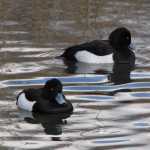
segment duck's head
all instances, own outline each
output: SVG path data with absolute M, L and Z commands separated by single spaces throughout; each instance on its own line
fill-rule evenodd
M 61 82 L 57 79 L 50 79 L 52 80 L 48 80 L 45 84 L 44 89 L 43 87 L 44 92 L 43 93 L 45 98 L 50 100 L 56 103 L 62 105 L 60 104 L 64 104 L 66 103 L 65 98 L 64 94 L 63 96 L 63 90 L 62 92 L 63 87 Z
M 119 27 L 121 28 L 118 28 L 113 31 L 112 32 L 109 37 L 109 41 L 114 50 L 119 51 L 123 49 L 128 49 L 130 48 L 131 40 L 131 34 L 129 30 L 124 27 Z

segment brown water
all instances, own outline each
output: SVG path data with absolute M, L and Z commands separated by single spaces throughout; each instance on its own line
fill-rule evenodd
M 133 150 L 150 149 L 150 60 L 150 20 L 150 0 L 126 0 L 122 1 L 116 0 L 78 0 L 74 1 L 66 0 L 57 0 L 53 1 L 47 0 L 14 0 L 8 1 L 4 0 L 0 0 L 0 88 L 0 149 L 42 149 L 46 150 L 50 149 L 57 150 L 98 150 L 102 149 L 129 150 Z M 112 71 L 112 65 L 96 65 L 76 64 L 76 66 L 67 66 L 62 60 L 54 58 L 60 55 L 65 47 L 82 42 L 89 41 L 95 39 L 107 39 L 108 35 L 113 29 L 120 26 L 125 26 L 132 32 L 133 42 L 136 46 L 135 50 L 136 56 L 136 67 L 131 73 L 131 82 L 119 85 L 115 85 L 110 81 L 108 77 Z M 44 84 L 46 80 L 54 77 L 58 77 L 63 82 L 65 95 L 73 103 L 74 109 L 74 113 L 66 119 L 59 116 L 34 116 L 30 113 L 18 110 L 16 106 L 16 96 L 23 88 L 40 86 Z

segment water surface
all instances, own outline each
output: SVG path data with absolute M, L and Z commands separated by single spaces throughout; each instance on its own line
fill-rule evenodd
M 149 149 L 150 132 L 150 53 L 150 46 L 149 42 L 150 28 L 149 14 L 150 4 L 149 0 L 127 0 L 123 1 L 115 0 L 111 1 L 107 0 L 79 0 L 70 2 L 69 0 L 59 1 L 61 0 L 49 1 L 33 0 L 29 1 L 23 0 L 14 0 L 10 1 L 0 0 L 0 59 L 0 149 L 41 149 L 66 150 L 70 149 L 75 150 L 82 150 L 86 149 L 91 150 L 104 149 L 127 150 Z M 112 70 L 114 66 L 110 64 L 94 65 L 78 63 L 79 64 L 67 64 L 55 57 L 61 55 L 64 47 L 94 39 L 106 39 L 111 31 L 115 28 L 120 26 L 124 26 L 131 30 L 136 56 L 136 66 L 133 70 L 127 69 L 129 66 L 116 66 L 116 68 L 127 68 L 119 72 L 121 80 L 129 81 L 118 85 L 113 82 L 118 82 L 115 77 L 119 73 Z M 19 110 L 16 106 L 16 96 L 22 89 L 30 87 L 40 87 L 49 79 L 56 77 L 61 80 L 64 86 L 63 90 L 66 96 L 72 103 L 74 107 L 74 113 L 70 116 L 42 116 Z

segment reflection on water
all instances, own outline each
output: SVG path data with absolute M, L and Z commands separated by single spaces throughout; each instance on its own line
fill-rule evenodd
M 149 52 L 150 48 L 149 41 L 149 36 L 150 32 L 149 27 L 149 16 L 150 2 L 147 0 L 140 1 L 132 0 L 121 1 L 117 0 L 112 1 L 106 0 L 78 0 L 70 2 L 69 0 L 62 1 L 58 0 L 53 1 L 47 0 L 43 1 L 39 0 L 14 0 L 8 1 L 4 0 L 0 0 L 0 88 L 1 86 L 0 95 L 0 149 L 50 149 L 59 150 L 74 149 L 72 150 L 87 149 L 93 150 L 100 149 L 113 149 L 118 150 L 141 149 L 148 150 L 150 146 L 149 142 L 150 138 L 149 134 L 150 128 L 150 73 Z M 74 64 L 55 58 L 63 53 L 63 49 L 71 45 L 96 39 L 107 39 L 109 32 L 119 26 L 124 26 L 130 29 L 133 37 L 133 43 L 136 45 L 135 52 L 137 58 L 135 70 L 126 64 L 115 65 L 109 64 L 95 65 L 79 63 Z M 19 111 L 16 105 L 16 95 L 23 89 L 31 86 L 36 87 L 43 85 L 49 79 L 58 77 L 64 85 L 63 89 L 67 98 L 73 103 L 74 108 L 74 112 L 71 116 L 61 115 L 42 115 Z
M 112 64 L 100 64 L 102 65 L 96 64 L 89 64 L 78 62 L 73 62 L 65 60 L 63 60 L 63 63 L 67 66 L 66 71 L 66 72 L 71 73 L 81 74 L 82 72 L 82 74 L 89 73 L 105 74 L 110 73 L 112 70 Z
M 127 64 L 116 64 L 116 62 L 113 66 L 113 70 L 111 74 L 110 73 L 110 78 L 111 82 L 114 82 L 114 84 L 120 84 L 129 83 L 131 81 L 130 77 L 130 73 L 133 69 L 132 65 L 131 67 L 130 64 L 126 63 Z
M 67 124 L 67 121 L 65 119 L 69 117 L 70 117 L 71 114 L 59 114 L 55 115 L 41 114 L 34 113 L 30 114 L 32 113 L 28 114 L 30 113 L 27 114 L 27 112 L 24 112 L 24 115 L 21 117 L 24 117 L 24 120 L 29 123 L 32 124 L 41 124 L 44 129 L 44 132 L 49 135 L 61 135 L 62 133 L 62 126 L 63 124 Z M 60 140 L 60 138 L 56 138 L 59 140 Z

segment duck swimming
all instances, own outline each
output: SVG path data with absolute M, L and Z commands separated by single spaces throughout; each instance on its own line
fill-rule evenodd
M 73 111 L 73 107 L 70 101 L 66 100 L 62 90 L 62 83 L 57 79 L 50 79 L 52 80 L 48 80 L 42 88 L 35 89 L 33 88 L 25 89 L 18 94 L 17 99 L 16 105 L 21 109 L 28 111 L 36 112 L 53 114 L 62 113 L 69 113 Z
M 70 61 L 88 63 L 98 63 L 115 63 L 113 62 L 120 63 L 126 63 L 130 61 L 131 61 L 132 65 L 135 61 L 135 56 L 130 46 L 131 44 L 131 35 L 130 31 L 126 28 L 124 27 L 120 27 L 111 32 L 111 33 L 109 36 L 108 40 L 96 40 L 89 42 L 77 45 L 76 45 L 66 48 L 64 52 L 61 56 L 62 57 L 66 60 Z

